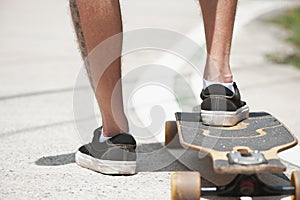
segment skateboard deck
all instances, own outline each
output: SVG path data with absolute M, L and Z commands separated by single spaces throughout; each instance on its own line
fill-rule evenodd
M 180 144 L 186 148 L 202 152 L 211 157 L 213 169 L 216 173 L 223 174 L 254 174 L 268 172 L 282 172 L 286 170 L 286 167 L 281 162 L 277 154 L 279 152 L 297 145 L 297 140 L 287 127 L 269 113 L 263 112 L 250 113 L 249 118 L 232 127 L 213 127 L 202 124 L 201 120 L 200 113 L 189 113 L 179 112 L 175 114 Z

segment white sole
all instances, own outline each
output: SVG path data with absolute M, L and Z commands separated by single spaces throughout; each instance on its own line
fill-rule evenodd
M 207 125 L 216 126 L 233 126 L 237 124 L 239 122 L 249 117 L 249 107 L 246 105 L 236 111 L 232 112 L 228 111 L 213 111 L 201 110 L 201 113 L 202 123 Z
M 78 165 L 82 167 L 90 169 L 104 174 L 117 175 L 131 175 L 136 173 L 136 161 L 117 161 L 103 160 L 97 159 L 82 153 L 79 150 L 75 155 L 75 160 Z

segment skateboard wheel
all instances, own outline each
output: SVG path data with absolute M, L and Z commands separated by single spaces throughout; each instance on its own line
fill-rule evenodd
M 295 190 L 294 195 L 292 197 L 293 200 L 300 200 L 300 184 L 299 186 L 300 182 L 300 171 L 293 171 L 291 175 L 291 185 L 294 186 Z
M 174 200 L 199 200 L 201 195 L 201 177 L 199 172 L 177 172 L 172 174 L 171 181 L 171 199 Z
M 177 121 L 166 121 L 165 124 L 165 146 L 169 147 L 170 148 L 177 148 L 181 147 L 179 140 L 177 127 L 176 122 Z

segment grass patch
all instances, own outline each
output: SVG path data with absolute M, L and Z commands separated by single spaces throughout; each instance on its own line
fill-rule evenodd
M 276 54 L 270 54 L 266 55 L 267 58 L 272 61 L 277 63 L 293 65 L 299 68 L 300 70 L 300 7 L 292 9 L 286 11 L 282 14 L 269 21 L 269 22 L 277 24 L 284 28 L 288 31 L 288 36 L 286 39 L 287 42 L 294 47 L 295 47 L 295 51 L 293 53 L 280 55 Z

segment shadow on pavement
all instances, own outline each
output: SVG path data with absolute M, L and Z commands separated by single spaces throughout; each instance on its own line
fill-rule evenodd
M 200 160 L 197 154 L 193 153 L 193 151 L 187 151 L 183 149 L 170 149 L 166 148 L 163 144 L 159 143 L 152 143 L 148 144 L 142 144 L 138 145 L 137 150 L 137 172 L 162 172 L 185 171 L 195 170 L 196 171 L 202 171 L 201 175 L 202 175 L 201 183 L 203 186 L 222 185 L 228 183 L 228 180 L 232 180 L 233 177 L 219 174 L 217 176 L 212 170 L 211 161 L 208 156 Z M 57 166 L 70 164 L 75 162 L 75 153 L 67 153 L 69 154 L 64 154 L 52 156 L 48 156 L 40 158 L 35 162 L 36 165 L 45 166 Z M 263 181 L 272 185 L 289 185 L 289 180 L 282 172 L 277 174 L 261 174 L 260 177 Z M 274 196 L 270 197 L 260 197 L 257 199 L 268 200 L 270 199 L 275 200 L 280 200 L 284 196 Z M 208 199 L 217 199 L 220 197 L 211 197 Z M 208 181 L 206 177 L 210 177 L 212 181 Z M 236 199 L 234 198 L 227 198 L 230 199 Z M 185 162 L 185 165 L 181 164 Z
M 35 162 L 36 165 L 45 166 L 57 166 L 64 165 L 72 163 L 75 163 L 75 153 L 71 153 L 67 154 L 64 154 L 52 156 L 48 156 L 40 158 L 36 161 Z
M 142 144 L 138 145 L 137 150 L 138 155 L 137 156 L 137 166 L 138 164 L 137 171 L 140 172 L 164 171 L 185 171 L 189 170 L 179 162 L 178 162 L 176 158 L 170 154 L 168 150 L 163 144 L 159 143 L 151 143 L 147 144 Z M 54 155 L 46 156 L 42 157 L 35 161 L 35 164 L 41 166 L 57 166 L 70 164 L 75 162 L 75 153 L 66 153 L 68 154 Z

